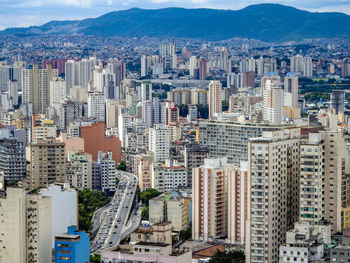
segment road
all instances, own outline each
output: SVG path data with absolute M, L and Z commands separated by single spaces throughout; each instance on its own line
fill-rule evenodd
M 91 246 L 91 253 L 95 253 L 107 248 L 118 245 L 121 240 L 135 225 L 140 223 L 141 217 L 139 217 L 139 208 L 137 211 L 135 217 L 133 213 L 130 217 L 129 223 L 128 220 L 134 200 L 138 182 L 138 180 L 136 176 L 127 172 L 117 171 L 117 177 L 120 179 L 115 193 L 109 206 L 105 211 L 105 215 L 102 220 Z M 95 217 L 97 222 L 101 217 L 103 211 L 100 211 Z

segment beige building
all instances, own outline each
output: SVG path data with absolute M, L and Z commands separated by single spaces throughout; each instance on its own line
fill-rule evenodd
M 325 132 L 325 219 L 330 221 L 332 224 L 332 234 L 342 230 L 343 230 L 344 226 L 350 227 L 349 222 L 344 222 L 345 213 L 349 211 L 350 204 L 349 203 L 349 181 L 348 177 L 345 173 L 345 159 L 348 158 L 348 153 L 346 153 L 345 141 L 342 133 L 329 131 L 330 132 Z
M 227 235 L 227 227 L 228 223 L 227 212 L 227 184 L 228 178 L 232 172 L 233 168 L 233 165 L 229 165 L 226 158 L 218 158 L 216 159 L 205 159 L 203 165 L 193 170 L 192 189 L 192 239 L 197 240 L 209 240 Z
M 25 189 L 19 188 L 8 188 L 6 198 L 0 198 L 0 218 L 1 222 L 0 227 L 0 262 L 22 263 L 33 262 L 51 262 L 52 258 L 51 245 L 51 233 L 52 229 L 51 216 L 51 198 L 43 196 L 39 194 L 29 194 Z
M 241 160 L 240 166 L 235 165 L 232 172 L 228 177 L 227 188 L 228 204 L 227 208 L 228 218 L 228 242 L 233 244 L 237 244 L 244 245 L 246 237 L 246 229 L 247 207 L 247 191 L 248 163 Z
M 299 216 L 299 182 L 300 172 L 299 159 L 300 129 L 287 129 L 283 130 L 270 132 L 264 132 L 262 137 L 251 139 L 248 146 L 249 150 L 248 171 L 248 183 L 247 187 L 248 191 L 247 219 L 246 258 L 246 263 L 277 263 L 279 260 L 279 246 L 285 242 L 285 236 L 287 231 L 292 229 Z
M 32 189 L 41 186 L 47 186 L 55 182 L 63 182 L 65 177 L 66 170 L 65 147 L 65 143 L 60 142 L 50 138 L 45 140 L 40 140 L 30 145 L 31 158 L 30 161 L 30 186 Z
M 221 81 L 210 81 L 209 88 L 208 99 L 209 103 L 209 118 L 212 118 L 215 112 L 216 113 L 221 113 L 222 111 L 222 86 L 220 82 Z
M 325 173 L 324 169 L 325 159 L 325 154 L 324 133 L 310 133 L 308 138 L 306 141 L 302 141 L 300 147 L 300 221 L 314 223 L 324 218 L 325 212 L 325 180 Z
M 178 232 L 187 228 L 188 224 L 188 208 L 187 206 L 184 198 L 173 198 L 167 201 L 167 220 L 171 222 L 173 231 L 178 231 Z

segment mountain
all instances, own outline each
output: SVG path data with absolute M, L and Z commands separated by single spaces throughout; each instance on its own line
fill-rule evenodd
M 34 26 L 26 28 L 10 28 L 0 31 L 0 34 L 13 35 L 52 34 L 81 34 L 99 36 L 110 36 L 139 37 L 145 36 L 160 37 L 191 38 L 205 40 L 222 40 L 235 37 L 255 39 L 269 42 L 278 41 L 301 40 L 307 38 L 350 38 L 350 16 L 342 13 L 316 13 L 300 10 L 292 7 L 275 4 L 259 4 L 249 6 L 240 10 L 192 9 L 177 8 L 151 9 L 140 9 L 136 8 L 108 13 L 99 17 L 72 21 L 52 21 L 41 26 Z

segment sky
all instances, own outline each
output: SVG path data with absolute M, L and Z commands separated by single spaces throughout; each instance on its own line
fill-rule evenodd
M 97 17 L 108 12 L 127 9 L 135 7 L 142 8 L 150 8 L 154 9 L 158 8 L 169 7 L 201 8 L 231 9 L 235 10 L 243 8 L 248 5 L 268 2 L 273 3 L 277 3 L 296 7 L 297 8 L 310 11 L 325 12 L 333 11 L 346 13 L 350 15 L 350 0 L 256 0 L 0 0 L 0 29 L 11 27 L 24 27 L 34 25 L 41 25 L 47 22 L 54 20 L 81 19 L 91 17 Z

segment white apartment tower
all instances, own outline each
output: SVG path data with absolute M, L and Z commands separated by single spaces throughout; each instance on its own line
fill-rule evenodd
M 155 163 L 156 162 L 164 162 L 170 155 L 170 138 L 169 129 L 167 125 L 161 124 L 155 124 L 153 128 L 150 128 L 149 133 L 149 149 L 153 154 Z
M 99 121 L 105 121 L 105 101 L 104 94 L 99 92 L 95 92 L 93 93 L 89 93 L 88 96 L 88 117 L 91 118 L 95 118 Z
M 268 122 L 272 124 L 278 124 L 282 123 L 283 119 L 283 91 L 281 88 L 280 77 L 276 75 L 271 76 L 266 76 L 262 78 L 262 82 L 263 104 L 263 119 Z
M 246 263 L 277 263 L 279 260 L 279 246 L 285 242 L 286 232 L 291 229 L 299 218 L 299 159 L 300 129 L 288 129 L 271 132 L 263 132 L 263 136 L 259 138 L 254 138 L 249 141 L 248 168 L 248 193 L 246 241 Z

